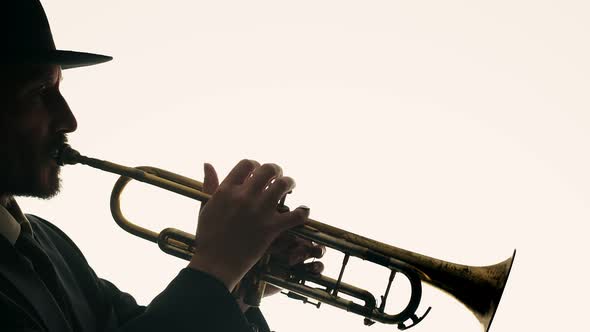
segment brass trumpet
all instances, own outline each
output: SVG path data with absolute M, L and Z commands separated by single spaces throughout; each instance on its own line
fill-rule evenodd
M 388 324 L 396 324 L 399 329 L 404 330 L 417 324 L 429 313 L 429 307 L 421 317 L 416 314 L 421 298 L 421 283 L 425 282 L 450 294 L 467 307 L 481 323 L 484 331 L 488 331 L 503 292 L 516 252 L 509 259 L 494 265 L 479 267 L 456 264 L 440 260 L 382 243 L 308 218 L 305 224 L 289 231 L 296 235 L 343 252 L 344 258 L 338 279 L 294 270 L 287 267 L 269 264 L 267 255 L 254 267 L 249 287 L 252 291 L 246 299 L 249 304 L 258 305 L 266 282 L 288 290 L 285 294 L 292 298 L 317 305 L 325 303 L 363 316 L 365 325 L 372 325 L 375 321 Z M 128 182 L 133 179 L 153 185 L 205 203 L 211 196 L 202 191 L 203 183 L 165 170 L 152 167 L 128 167 L 82 155 L 68 145 L 64 145 L 57 158 L 60 165 L 80 163 L 105 171 L 122 175 L 115 184 L 110 199 L 111 212 L 118 225 L 130 233 L 158 244 L 162 251 L 189 261 L 196 248 L 194 235 L 174 228 L 167 228 L 158 233 L 130 222 L 121 212 L 120 196 Z M 391 273 L 379 307 L 372 293 L 341 281 L 350 255 L 387 267 Z M 405 308 L 396 314 L 386 314 L 384 310 L 390 287 L 396 273 L 403 273 L 410 282 L 411 296 Z M 340 297 L 337 293 L 344 293 L 363 302 L 362 304 Z M 284 198 L 278 205 L 284 208 Z M 321 286 L 311 288 L 310 283 Z M 310 302 L 309 297 L 319 302 Z

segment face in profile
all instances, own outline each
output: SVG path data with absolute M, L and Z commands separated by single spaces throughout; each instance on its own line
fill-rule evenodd
M 59 167 L 54 158 L 56 151 L 65 141 L 66 134 L 75 130 L 77 125 L 76 120 L 60 92 L 61 70 L 58 65 L 31 66 L 0 66 L 0 128 L 0 195 L 29 196 L 48 198 L 54 196 L 59 190 Z

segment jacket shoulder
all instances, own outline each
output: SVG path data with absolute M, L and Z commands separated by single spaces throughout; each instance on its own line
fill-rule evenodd
M 70 247 L 69 249 L 73 249 L 75 253 L 85 260 L 84 256 L 81 251 L 70 237 L 64 232 L 56 226 L 47 220 L 31 214 L 27 214 L 25 215 L 31 224 L 34 234 L 38 234 L 47 237 L 51 238 L 54 242 L 57 240 Z

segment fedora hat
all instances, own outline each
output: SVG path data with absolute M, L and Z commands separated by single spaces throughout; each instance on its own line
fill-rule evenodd
M 93 65 L 111 60 L 110 56 L 67 50 L 57 50 L 51 32 L 46 15 L 39 0 L 0 0 L 4 3 L 0 4 L 0 64 L 50 64 L 59 65 L 64 69 Z

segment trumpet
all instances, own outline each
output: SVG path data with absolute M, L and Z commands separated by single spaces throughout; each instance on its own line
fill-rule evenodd
M 341 252 L 345 255 L 337 279 L 294 269 L 269 262 L 269 254 L 265 255 L 247 276 L 247 293 L 245 302 L 251 305 L 259 305 L 266 283 L 288 290 L 285 294 L 291 298 L 320 307 L 321 302 L 363 316 L 365 325 L 371 325 L 375 322 L 394 324 L 401 330 L 415 326 L 430 312 L 430 307 L 420 316 L 416 315 L 421 299 L 423 282 L 442 290 L 461 302 L 479 321 L 484 331 L 488 331 L 499 303 L 509 275 L 516 251 L 508 259 L 491 266 L 470 266 L 451 263 L 392 246 L 308 218 L 304 225 L 288 230 L 293 234 Z M 111 212 L 116 223 L 127 232 L 157 244 L 164 252 L 189 261 L 198 246 L 198 239 L 192 234 L 173 228 L 166 228 L 158 233 L 140 226 L 128 220 L 121 211 L 120 197 L 125 187 L 132 179 L 153 185 L 205 203 L 211 196 L 202 191 L 202 182 L 155 167 L 129 167 L 85 156 L 65 144 L 56 158 L 60 165 L 84 164 L 97 169 L 120 175 L 114 186 L 110 199 Z M 390 270 L 390 276 L 378 306 L 373 293 L 341 281 L 350 256 L 373 262 Z M 409 281 L 411 292 L 407 305 L 399 313 L 391 314 L 385 313 L 385 305 L 396 273 L 402 273 Z M 278 205 L 278 209 L 287 209 L 282 198 Z M 359 301 L 354 301 L 341 297 L 339 292 Z

